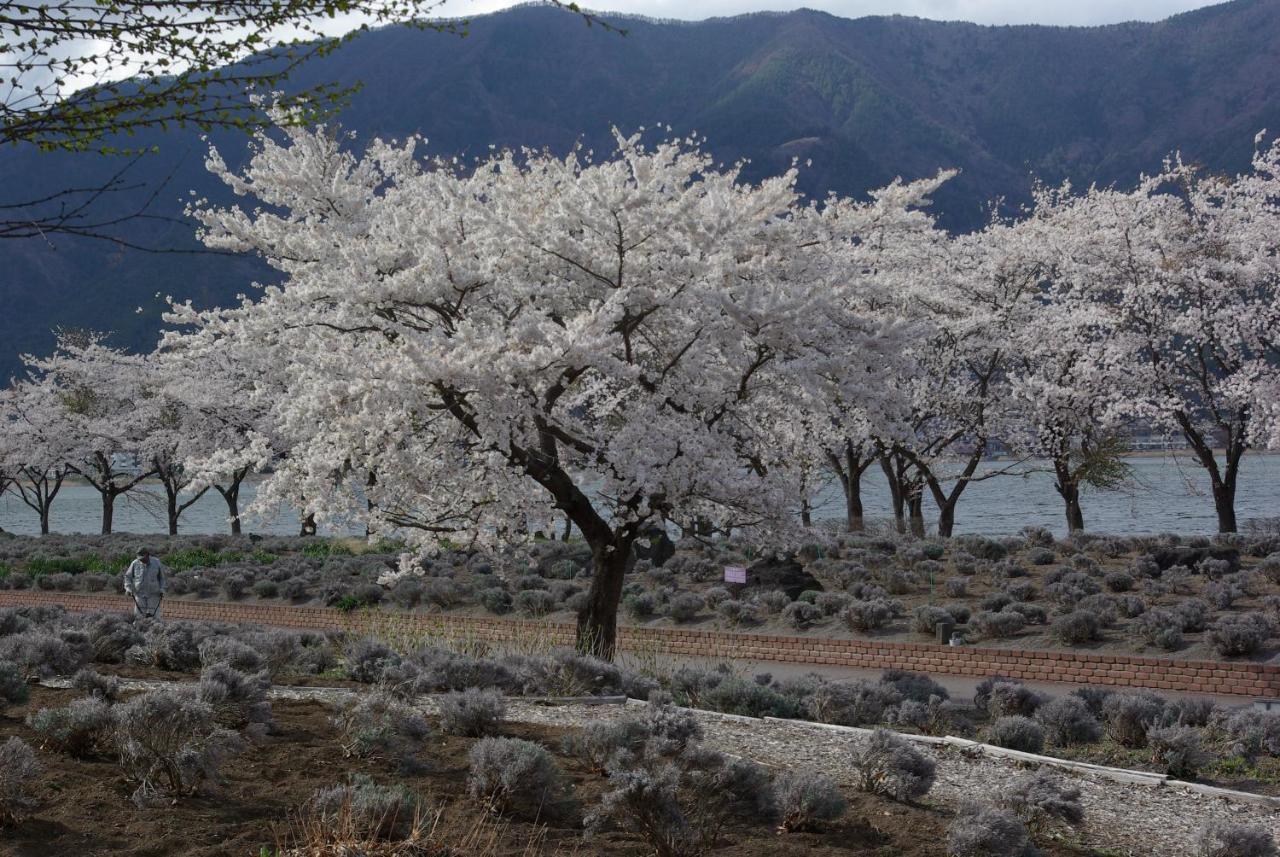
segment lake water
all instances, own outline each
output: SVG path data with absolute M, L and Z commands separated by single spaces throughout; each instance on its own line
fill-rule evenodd
M 1082 501 L 1087 529 L 1119 534 L 1175 532 L 1183 534 L 1209 534 L 1216 531 L 1216 520 L 1206 474 L 1191 460 L 1180 455 L 1132 458 L 1133 484 L 1124 490 L 1086 493 Z M 1062 505 L 1048 473 L 1039 472 L 1024 476 L 1004 476 L 970 484 L 957 508 L 956 533 L 1012 534 L 1029 525 L 1043 526 L 1060 535 L 1065 533 Z M 1237 498 L 1237 516 L 1242 525 L 1251 518 L 1280 518 L 1280 455 L 1255 454 L 1244 460 Z M 66 484 L 55 501 L 51 516 L 51 530 L 63 533 L 97 533 L 100 527 L 100 496 L 86 484 Z M 120 532 L 165 533 L 163 493 L 158 485 L 145 485 L 141 493 L 116 500 L 115 529 Z M 220 496 L 211 491 L 182 515 L 180 530 L 185 534 L 227 532 L 227 510 Z M 888 519 L 891 514 L 888 487 L 878 467 L 869 468 L 863 482 L 863 498 L 867 520 Z M 14 533 L 31 534 L 38 532 L 37 516 L 14 496 L 0 494 L 0 527 Z M 269 520 L 245 519 L 244 531 L 296 536 L 299 526 L 297 514 L 286 513 Z M 823 492 L 816 502 L 815 518 L 843 517 L 843 500 L 836 486 Z M 253 500 L 254 486 L 247 483 L 242 492 L 242 510 Z M 936 512 L 930 500 L 926 503 L 926 519 L 931 525 Z M 340 534 L 363 535 L 363 528 L 355 527 Z

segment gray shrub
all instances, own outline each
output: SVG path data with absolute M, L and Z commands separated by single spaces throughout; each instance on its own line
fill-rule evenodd
M 494 734 L 499 730 L 506 717 L 506 703 L 501 694 L 493 690 L 484 690 L 472 687 L 459 692 L 449 692 L 439 702 L 441 730 L 447 734 L 471 737 L 481 737 Z
M 1107 736 L 1124 747 L 1137 748 L 1146 747 L 1148 730 L 1163 716 L 1165 703 L 1162 697 L 1147 691 L 1125 691 L 1113 694 L 1104 701 L 1102 708 L 1102 719 Z
M 826 822 L 835 820 L 842 816 L 848 808 L 847 802 L 832 779 L 824 773 L 807 770 L 794 771 L 788 770 L 778 775 L 773 785 L 779 818 L 779 828 L 788 832 L 818 829 Z
M 1162 765 L 1168 775 L 1184 779 L 1193 779 L 1207 762 L 1208 757 L 1203 748 L 1200 730 L 1190 726 L 1173 725 L 1164 727 L 1155 727 L 1148 729 L 1146 739 L 1152 753 L 1152 758 L 1155 763 Z
M 1197 857 L 1277 857 L 1277 848 L 1272 835 L 1260 825 L 1240 824 L 1217 820 L 1209 823 L 1199 836 L 1197 844 Z
M 490 612 L 496 615 L 504 615 L 513 609 L 513 599 L 511 595 L 504 587 L 490 587 L 480 591 L 478 598 L 481 605 Z
M 1273 634 L 1272 622 L 1264 614 L 1253 612 L 1225 616 L 1219 619 L 1209 627 L 1208 639 L 1221 657 L 1237 657 L 1253 655 L 1259 651 Z
M 656 597 L 650 593 L 642 592 L 626 596 L 623 600 L 622 607 L 632 619 L 642 620 L 653 617 L 657 611 L 658 605 Z
M 1203 631 L 1207 628 L 1212 612 L 1210 605 L 1202 599 L 1196 598 L 1189 598 L 1181 601 L 1173 608 L 1175 615 L 1180 616 L 1183 632 L 1198 632 Z
M 580 760 L 596 773 L 603 773 L 618 753 L 633 755 L 641 752 L 650 736 L 650 732 L 643 721 L 637 718 L 627 718 L 616 721 L 594 721 L 566 736 L 562 742 L 562 751 Z
M 201 641 L 197 647 L 201 664 L 206 667 L 215 664 L 224 664 L 242 672 L 256 672 L 264 668 L 264 659 L 256 649 L 233 637 L 224 635 L 217 635 Z
M 986 739 L 989 743 L 1006 748 L 1031 753 L 1039 753 L 1044 749 L 1045 732 L 1039 724 L 1027 717 L 1016 715 L 998 717 L 986 730 Z
M 774 795 L 765 770 L 749 760 L 732 759 L 692 744 L 676 757 L 655 761 L 651 759 L 632 759 L 610 769 L 609 789 L 585 818 L 588 833 L 593 835 L 614 828 L 639 835 L 658 857 L 696 857 L 705 853 L 715 845 L 724 827 L 730 823 L 770 822 L 777 816 Z
M 1015 814 L 1032 831 L 1042 830 L 1055 824 L 1078 825 L 1084 820 L 1084 810 L 1081 801 L 1081 790 L 1043 768 L 1035 772 L 1017 777 L 1002 790 L 999 800 L 999 805 Z
M 975 804 L 969 804 L 962 807 L 947 828 L 947 857 L 1023 857 L 1031 852 L 1031 841 L 1026 826 L 1016 815 L 1009 811 Z
M 271 685 L 269 674 L 264 670 L 251 674 L 240 671 L 225 663 L 217 662 L 203 668 L 196 691 L 198 698 L 212 708 L 215 719 L 219 724 L 236 730 L 245 729 L 255 738 L 263 737 L 275 727 L 268 695 Z
M 372 684 L 380 681 L 387 667 L 400 663 L 401 657 L 387 645 L 371 639 L 358 639 L 349 644 L 342 655 L 347 676 L 356 681 Z
M 863 632 L 880 629 L 890 622 L 894 616 L 894 612 L 890 604 L 881 598 L 873 600 L 855 600 L 849 603 L 840 614 L 842 620 L 851 630 Z
M 344 754 L 351 757 L 380 759 L 391 763 L 403 770 L 412 771 L 417 767 L 416 754 L 430 731 L 426 722 L 414 709 L 395 697 L 381 692 L 360 695 L 339 712 L 333 722 L 339 731 L 341 744 Z
M 1214 702 L 1208 699 L 1187 697 L 1177 697 L 1167 701 L 1160 720 L 1161 725 L 1174 725 L 1200 727 L 1208 726 L 1215 718 L 1218 710 Z
M 554 597 L 549 591 L 542 589 L 528 589 L 517 592 L 513 598 L 513 606 L 516 611 L 524 615 L 536 618 L 544 616 L 554 611 L 557 605 Z
M 47 631 L 34 629 L 0 638 L 0 661 L 12 662 L 24 676 L 35 678 L 47 678 L 57 675 L 71 675 L 88 661 L 89 652 L 78 647 L 61 636 Z
M 1062 747 L 1095 742 L 1101 738 L 1102 730 L 1100 722 L 1091 712 L 1087 704 L 1078 697 L 1068 695 L 1054 698 L 1036 709 L 1034 717 L 1044 730 L 1047 741 L 1052 745 Z
M 29 686 L 20 667 L 11 661 L 0 659 L 0 712 L 8 705 L 20 705 L 27 701 L 30 693 Z
M 366 775 L 356 774 L 348 783 L 319 789 L 313 794 L 306 809 L 311 821 L 325 828 L 340 831 L 341 835 L 359 840 L 380 840 L 403 837 L 409 832 L 422 810 L 419 800 L 402 784 L 391 786 L 377 784 Z
M 1030 689 L 1020 682 L 1009 680 L 996 680 L 982 693 L 983 687 L 979 684 L 979 695 L 985 697 L 980 706 L 993 718 L 1015 715 L 1029 717 L 1045 702 L 1046 697 Z
M 100 698 L 88 697 L 75 700 L 67 706 L 46 708 L 28 715 L 25 723 L 39 736 L 42 747 L 56 750 L 77 758 L 89 757 L 103 750 L 109 743 L 112 724 L 111 706 Z
M 728 623 L 734 626 L 751 624 L 759 621 L 758 610 L 755 604 L 733 599 L 727 599 L 719 603 L 716 608 L 718 614 Z
M 1108 589 L 1116 593 L 1122 593 L 1131 591 L 1134 587 L 1135 583 L 1134 578 L 1128 573 L 1121 571 L 1109 573 L 1105 576 L 1104 581 Z
M 834 616 L 840 613 L 852 600 L 848 594 L 835 592 L 823 592 L 816 597 L 814 604 L 821 612 L 823 616 Z
M 112 737 L 121 767 L 128 779 L 138 785 L 133 800 L 143 806 L 156 797 L 173 797 L 194 793 L 202 787 L 220 782 L 219 767 L 226 757 L 241 750 L 244 745 L 236 733 L 218 726 L 212 707 L 189 694 L 166 691 L 149 691 L 113 707 Z
M 667 616 L 676 622 L 685 622 L 692 621 L 704 609 L 705 605 L 701 597 L 693 593 L 678 593 L 668 604 L 666 610 Z
M 886 712 L 885 719 L 895 725 L 911 727 L 926 735 L 964 735 L 972 732 L 972 725 L 965 714 L 965 710 L 962 706 L 939 697 L 935 696 L 923 702 L 912 699 L 906 699 Z
M 918 633 L 930 636 L 934 635 L 937 624 L 941 622 L 952 622 L 952 616 L 946 609 L 929 605 L 921 605 L 915 609 L 912 615 L 912 629 Z
M 1022 631 L 1026 624 L 1026 619 L 1018 612 L 995 612 L 984 610 L 975 615 L 972 619 L 970 624 L 981 636 L 996 638 L 1007 638 L 1012 637 Z
M 493 811 L 508 812 L 525 817 L 536 818 L 546 814 L 546 810 L 558 803 L 565 786 L 564 775 L 552 755 L 540 744 L 516 738 L 486 737 L 476 742 L 469 751 L 467 788 L 470 795 L 482 801 Z
M 824 613 L 815 604 L 802 601 L 796 601 L 784 608 L 781 614 L 782 619 L 797 630 L 804 630 L 809 628 L 824 617 Z
M 881 674 L 880 683 L 891 688 L 904 698 L 921 702 L 926 702 L 935 697 L 944 700 L 949 699 L 949 693 L 945 688 L 926 674 L 894 668 L 885 671 Z
M 82 668 L 72 677 L 72 687 L 91 696 L 112 704 L 119 698 L 121 687 L 121 682 L 116 676 L 100 674 L 90 668 Z
M 37 804 L 32 792 L 34 782 L 42 772 L 42 767 L 31 747 L 15 736 L 0 744 L 0 827 L 18 824 Z
M 1280 758 L 1280 713 L 1259 711 L 1251 707 L 1220 711 L 1214 719 L 1214 725 L 1229 738 L 1231 754 L 1250 760 L 1264 754 Z
M 902 801 L 916 800 L 928 792 L 933 785 L 936 765 L 934 761 L 919 751 L 904 738 L 890 731 L 877 729 L 869 737 L 862 739 L 853 751 L 851 762 L 856 785 L 860 790 Z
M 1183 646 L 1183 619 L 1179 614 L 1163 609 L 1151 609 L 1139 616 L 1133 626 L 1138 635 L 1144 642 L 1168 651 L 1173 651 Z
M 1052 624 L 1052 632 L 1055 638 L 1067 645 L 1077 645 L 1102 639 L 1102 623 L 1094 612 L 1082 609 L 1073 611 L 1057 618 Z

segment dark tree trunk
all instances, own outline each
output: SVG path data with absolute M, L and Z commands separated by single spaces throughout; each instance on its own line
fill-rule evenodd
M 938 536 L 941 538 L 949 538 L 952 536 L 955 522 L 955 503 L 949 502 L 939 510 L 938 525 Z
M 827 456 L 831 467 L 838 476 L 846 501 L 846 528 L 848 532 L 861 532 L 865 530 L 863 505 L 861 498 L 861 478 L 874 459 L 874 455 L 863 458 L 861 453 L 855 452 L 853 443 L 846 441 L 842 458 L 829 450 Z
M 1215 507 L 1218 519 L 1218 529 L 1220 533 L 1237 533 L 1237 523 L 1234 505 L 1235 501 L 1235 488 L 1234 479 L 1230 483 L 1226 482 L 1215 483 L 1212 487 Z
M 1080 500 L 1080 487 L 1078 481 L 1071 470 L 1069 460 L 1063 454 L 1054 457 L 1055 479 L 1055 488 L 1063 499 L 1068 529 L 1070 533 L 1080 532 L 1084 530 L 1084 522 Z
M 958 502 L 985 453 L 987 443 L 985 439 L 978 444 L 970 455 L 965 467 L 950 492 L 945 492 L 941 484 L 931 470 L 922 464 L 916 464 L 922 474 L 939 509 L 938 534 L 939 538 L 950 538 L 953 533 L 955 521 L 955 512 Z
M 102 491 L 102 501 L 101 534 L 106 535 L 111 533 L 113 525 L 114 503 L 117 495 L 110 491 Z
M 301 520 L 300 533 L 300 537 L 311 537 L 317 535 L 317 526 L 314 513 L 309 513 Z
M 1238 531 L 1235 503 L 1238 476 L 1243 449 L 1243 445 L 1234 446 L 1229 443 L 1226 453 L 1226 463 L 1220 475 L 1216 468 L 1210 471 L 1212 493 L 1218 521 L 1218 532 L 1223 533 L 1234 533 Z
M 801 499 L 801 505 L 800 514 L 802 526 L 808 528 L 812 526 L 812 509 L 809 499 L 806 497 Z
M 846 528 L 849 533 L 865 531 L 864 512 L 860 494 L 860 487 L 862 472 L 860 471 L 851 475 L 848 486 L 845 491 L 846 499 Z
M 25 483 L 15 480 L 12 484 L 17 491 L 20 500 L 37 513 L 41 535 L 48 535 L 50 531 L 51 506 L 60 490 L 65 478 L 65 473 L 59 472 L 52 476 L 46 471 L 42 473 L 35 471 L 23 469 L 23 474 L 26 478 Z
M 224 500 L 228 510 L 231 534 L 238 535 L 243 531 L 238 506 L 238 498 L 240 485 L 238 481 L 229 489 L 224 489 L 220 486 L 214 486 Z
M 603 545 L 592 545 L 593 564 L 591 581 L 585 602 L 578 615 L 576 633 L 576 646 L 579 651 L 606 660 L 612 660 L 616 654 L 617 642 L 617 617 L 625 576 L 634 564 L 633 539 L 623 538 Z
M 879 457 L 881 467 L 886 477 L 890 491 L 892 508 L 897 532 L 906 533 L 906 498 L 901 484 L 888 454 Z
M 222 496 L 228 508 L 231 535 L 239 535 L 242 531 L 238 500 L 242 484 L 251 470 L 246 467 L 234 472 L 230 484 L 225 488 L 219 485 L 214 486 L 215 490 Z
M 1211 439 L 1207 438 L 1196 430 L 1187 417 L 1178 414 L 1178 420 L 1183 430 L 1184 435 L 1210 478 L 1212 494 L 1218 521 L 1219 533 L 1233 533 L 1238 531 L 1235 507 L 1235 498 L 1239 471 L 1242 458 L 1247 446 L 1245 439 L 1245 423 L 1226 426 L 1223 430 L 1225 437 L 1225 467 L 1220 467 L 1216 459 Z
M 377 476 L 376 471 L 370 471 L 367 476 L 366 481 L 366 508 L 371 520 L 372 514 L 376 507 L 373 501 L 368 495 L 377 484 Z M 372 537 L 371 521 L 366 521 L 365 532 L 366 538 Z
M 561 542 L 569 542 L 572 533 L 573 527 L 572 519 L 566 517 L 564 528 L 561 537 Z
M 166 486 L 166 492 L 168 527 L 169 535 L 174 536 L 178 535 L 178 520 L 180 512 L 177 499 L 177 494 Z
M 908 527 L 911 535 L 920 538 L 924 536 L 926 531 L 923 513 L 923 494 L 918 489 L 911 493 L 907 500 L 907 506 L 909 514 L 909 522 Z

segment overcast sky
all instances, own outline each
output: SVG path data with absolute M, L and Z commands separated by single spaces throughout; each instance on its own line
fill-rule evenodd
M 1204 0 L 595 0 L 588 2 L 579 2 L 585 8 L 637 13 L 660 18 L 696 19 L 764 10 L 782 10 L 806 7 L 823 10 L 843 17 L 857 17 L 869 15 L 902 14 L 940 20 L 961 20 L 987 24 L 1010 24 L 1033 23 L 1064 25 L 1094 25 L 1136 20 L 1156 21 L 1181 12 L 1215 4 Z M 514 4 L 506 0 L 447 0 L 441 9 L 441 15 L 463 17 L 501 9 Z

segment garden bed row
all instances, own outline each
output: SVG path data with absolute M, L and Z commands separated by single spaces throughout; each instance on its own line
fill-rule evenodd
M 1258 698 L 1280 698 L 1280 666 L 1247 662 L 1186 661 L 1123 655 L 945 646 L 928 644 L 771 635 L 691 629 L 623 627 L 620 642 L 623 648 L 682 657 L 743 660 L 870 669 L 902 669 L 928 673 L 983 677 L 996 674 L 1021 680 L 1140 688 Z M 176 619 L 316 630 L 377 630 L 384 633 L 468 637 L 500 642 L 535 634 L 558 646 L 572 643 L 573 627 L 566 624 L 433 614 L 419 614 L 384 611 L 350 613 L 330 608 L 194 601 L 183 599 L 165 599 L 165 616 Z M 0 606 L 60 606 L 75 612 L 130 612 L 133 604 L 125 597 L 109 595 L 81 595 L 35 591 L 0 591 Z

